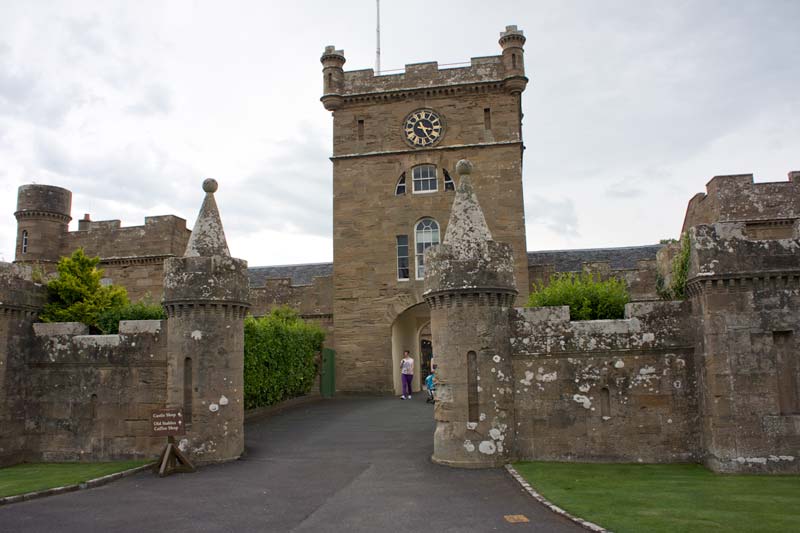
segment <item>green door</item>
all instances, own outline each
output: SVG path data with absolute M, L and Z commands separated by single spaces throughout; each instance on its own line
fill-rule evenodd
M 335 350 L 328 348 L 324 348 L 322 351 L 322 359 L 320 385 L 320 392 L 323 397 L 333 397 L 335 390 Z

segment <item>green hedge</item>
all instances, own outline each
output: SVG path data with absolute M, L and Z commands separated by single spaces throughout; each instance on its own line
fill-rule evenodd
M 101 332 L 105 334 L 111 334 L 118 333 L 119 321 L 124 320 L 160 320 L 167 317 L 161 305 L 146 301 L 141 301 L 132 304 L 128 304 L 122 307 L 113 308 L 101 312 L 97 321 L 97 325 Z
M 624 317 L 624 305 L 630 301 L 627 287 L 624 281 L 614 277 L 604 280 L 589 273 L 562 273 L 551 277 L 549 285 L 537 284 L 530 295 L 528 307 L 557 306 L 570 306 L 570 320 L 620 319 Z
M 313 385 L 317 369 L 317 355 L 322 348 L 325 332 L 315 324 L 306 323 L 298 317 L 297 313 L 288 308 L 274 309 L 270 315 L 259 318 L 247 317 L 244 324 L 244 396 L 246 409 L 275 404 L 283 400 L 308 393 Z

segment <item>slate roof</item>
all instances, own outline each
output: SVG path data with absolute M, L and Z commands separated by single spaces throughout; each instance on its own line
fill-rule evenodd
M 657 244 L 645 246 L 568 250 L 534 251 L 527 253 L 529 265 L 535 265 L 554 264 L 557 272 L 580 271 L 582 263 L 589 262 L 609 261 L 612 269 L 624 269 L 635 268 L 637 260 L 646 259 L 655 259 L 657 251 L 664 245 Z M 293 285 L 307 285 L 312 283 L 314 277 L 330 276 L 333 272 L 333 263 L 312 263 L 306 264 L 249 267 L 248 271 L 251 287 L 262 287 L 266 279 L 273 278 L 291 278 Z
M 249 267 L 248 272 L 251 287 L 262 287 L 268 278 L 292 278 L 292 285 L 308 285 L 312 283 L 314 277 L 330 276 L 333 272 L 333 263 L 312 263 L 308 264 Z
M 645 259 L 655 260 L 657 251 L 663 247 L 662 244 L 628 247 L 587 249 L 565 250 L 531 251 L 527 253 L 529 265 L 543 265 L 550 264 L 555 265 L 556 272 L 580 271 L 582 263 L 591 262 L 609 262 L 612 269 L 628 269 L 635 268 L 637 261 Z

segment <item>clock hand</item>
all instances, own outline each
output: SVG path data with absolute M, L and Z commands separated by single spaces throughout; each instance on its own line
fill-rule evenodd
M 421 130 L 426 134 L 424 135 L 428 135 L 428 130 L 432 129 L 424 126 L 421 122 L 418 122 L 418 125 Z

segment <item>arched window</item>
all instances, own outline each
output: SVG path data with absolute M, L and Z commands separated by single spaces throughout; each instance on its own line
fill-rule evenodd
M 425 193 L 436 192 L 438 188 L 437 183 L 437 178 L 436 167 L 433 165 L 420 165 L 412 168 L 413 188 L 413 193 Z
M 445 191 L 453 191 L 455 190 L 455 186 L 453 181 L 447 170 L 443 169 L 444 181 L 444 185 Z
M 22 235 L 22 242 L 21 244 L 22 248 L 21 252 L 24 254 L 27 253 L 28 247 L 28 234 L 27 230 L 23 230 Z
M 405 195 L 406 191 L 406 176 L 405 171 L 400 177 L 396 185 L 395 195 Z
M 416 279 L 424 279 L 424 253 L 427 248 L 439 244 L 439 225 L 434 219 L 426 218 L 421 220 L 416 224 L 415 231 Z

